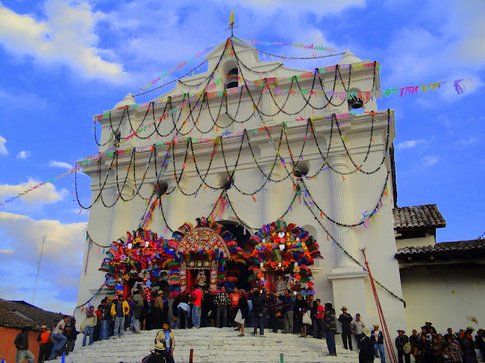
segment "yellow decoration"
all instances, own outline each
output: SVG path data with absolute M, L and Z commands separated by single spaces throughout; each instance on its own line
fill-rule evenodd
M 231 10 L 229 18 L 229 26 L 232 28 L 235 24 L 235 15 L 233 10 Z

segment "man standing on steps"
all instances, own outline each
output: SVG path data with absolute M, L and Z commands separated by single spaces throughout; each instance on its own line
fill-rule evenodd
M 139 333 L 140 331 L 141 325 L 141 321 L 140 323 L 143 307 L 143 298 L 139 289 L 136 289 L 134 293 L 132 298 L 134 303 L 133 312 L 133 328 L 135 333 Z
M 398 331 L 397 329 L 398 335 L 395 340 L 395 345 L 397 350 L 398 356 L 398 361 L 399 363 L 403 363 L 405 361 L 406 363 L 410 363 L 410 350 L 411 352 L 410 346 L 409 339 L 404 330 L 399 329 Z
M 223 285 L 220 290 L 216 295 L 214 301 L 216 308 L 217 313 L 216 318 L 216 323 L 219 328 L 225 327 L 227 324 L 227 318 L 228 310 L 230 303 L 229 297 Z
M 253 297 L 253 324 L 254 330 L 252 335 L 257 335 L 257 330 L 259 326 L 260 332 L 260 336 L 264 336 L 264 320 L 265 314 L 266 298 L 266 294 L 263 289 L 262 291 L 255 291 Z
M 234 319 L 237 313 L 239 304 L 239 299 L 240 297 L 239 292 L 237 287 L 234 287 L 233 291 L 229 295 L 230 302 L 229 323 L 231 327 L 235 326 Z
M 352 332 L 354 335 L 356 339 L 357 345 L 357 347 L 360 351 L 360 343 L 362 339 L 363 329 L 365 326 L 361 319 L 361 316 L 358 312 L 355 317 L 355 321 L 352 324 Z
M 191 296 L 192 296 L 193 307 L 192 308 L 192 318 L 193 326 L 198 329 L 200 327 L 201 309 L 202 305 L 203 293 L 198 284 L 196 287 Z
M 294 299 L 291 295 L 290 291 L 289 290 L 285 290 L 284 294 L 279 297 L 279 299 L 282 303 L 282 307 L 284 316 L 283 315 L 284 321 L 284 329 L 285 333 L 293 334 L 293 317 Z
M 116 295 L 112 303 L 110 311 L 112 316 L 114 319 L 114 331 L 113 336 L 117 335 L 120 337 L 124 334 L 124 325 L 125 317 L 129 312 L 129 306 L 126 300 L 123 299 L 122 296 Z
M 383 334 L 379 329 L 379 325 L 374 325 L 374 329 L 371 335 L 371 341 L 374 343 L 375 355 L 380 357 L 380 359 L 381 363 L 385 363 L 386 361 L 385 356 L 385 352 L 383 338 Z
M 351 315 L 347 312 L 347 307 L 343 306 L 341 310 L 342 310 L 342 315 L 341 313 L 338 319 L 341 324 L 342 330 L 342 340 L 344 349 L 348 349 L 352 350 L 352 334 L 351 329 L 352 331 L 351 324 L 353 319 Z
M 336 323 L 335 311 L 333 307 L 332 303 L 328 302 L 325 305 L 325 330 L 326 342 L 330 357 L 331 356 L 337 356 L 336 349 L 335 341 Z
M 324 325 L 325 309 L 323 305 L 321 305 L 321 301 L 320 299 L 316 299 L 315 304 L 316 302 L 316 312 L 315 317 L 316 329 L 316 333 L 313 338 L 322 339 L 323 339 L 324 331 Z

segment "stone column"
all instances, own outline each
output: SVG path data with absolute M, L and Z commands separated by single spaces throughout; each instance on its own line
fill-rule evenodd
M 365 314 L 366 310 L 366 295 L 365 280 L 367 273 L 358 265 L 354 262 L 334 243 L 335 255 L 335 265 L 328 275 L 328 279 L 332 281 L 333 299 L 337 315 L 342 306 L 347 306 L 350 313 L 354 315 L 357 313 Z M 346 223 L 351 222 L 352 215 L 356 215 L 352 211 L 352 195 L 351 176 L 343 176 L 329 170 L 329 181 L 331 192 L 330 205 L 331 215 L 335 220 Z M 333 236 L 338 243 L 349 253 L 358 260 L 361 255 L 352 229 L 350 228 L 334 225 L 333 232 Z M 337 170 L 343 172 L 349 170 L 349 162 L 348 158 L 344 153 L 330 157 L 329 163 Z
M 331 216 L 334 220 L 345 223 L 351 222 L 352 216 L 352 199 L 351 176 L 347 176 L 339 174 L 330 170 L 329 173 L 329 182 L 331 193 L 330 199 L 331 205 Z M 333 233 L 334 238 L 339 242 L 341 246 L 353 256 L 357 256 L 358 250 L 354 234 L 351 228 L 342 227 L 334 224 Z M 339 172 L 349 172 L 348 156 L 342 154 L 330 156 L 329 161 L 330 165 Z M 355 268 L 356 264 L 339 248 L 337 247 L 335 256 L 336 260 L 335 268 Z

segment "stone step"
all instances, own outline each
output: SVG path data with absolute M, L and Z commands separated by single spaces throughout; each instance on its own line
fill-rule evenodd
M 357 353 L 338 349 L 338 357 L 327 357 L 328 351 L 324 340 L 309 338 L 301 338 L 295 335 L 269 332 L 265 332 L 265 337 L 253 336 L 249 333 L 244 337 L 237 337 L 238 333 L 229 328 L 202 328 L 204 329 L 174 330 L 176 342 L 175 359 L 177 363 L 188 362 L 190 349 L 194 349 L 194 363 L 240 363 L 280 362 L 280 353 L 284 354 L 284 363 L 318 363 L 337 362 L 348 363 L 358 361 Z M 139 334 L 127 333 L 123 336 L 95 343 L 87 347 L 81 347 L 77 343 L 75 351 L 66 357 L 66 362 L 81 363 L 114 363 L 121 362 L 128 363 L 132 362 L 137 363 L 153 349 L 154 339 L 157 331 L 143 331 Z

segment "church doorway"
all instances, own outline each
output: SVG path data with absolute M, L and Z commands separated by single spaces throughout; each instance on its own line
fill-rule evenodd
M 248 261 L 244 260 L 239 260 L 235 261 L 229 260 L 226 265 L 226 287 L 231 290 L 235 287 L 248 291 L 253 287 L 254 283 L 251 282 L 251 278 L 252 272 L 250 271 Z M 241 248 L 243 252 L 247 254 L 251 253 L 253 246 L 250 233 L 244 226 L 237 222 L 228 220 L 225 220 L 216 222 L 223 226 L 225 232 L 231 233 L 239 248 Z M 224 235 L 222 235 L 223 239 Z

